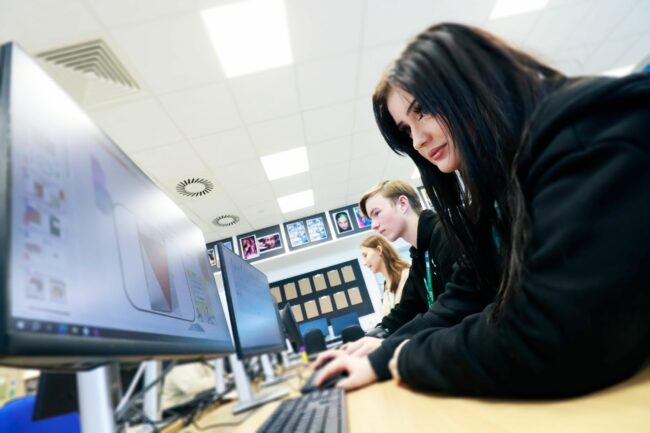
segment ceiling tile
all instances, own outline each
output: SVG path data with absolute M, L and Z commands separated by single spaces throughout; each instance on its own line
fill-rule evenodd
M 100 24 L 93 16 L 81 0 L 70 0 L 63 2 L 55 2 L 48 0 L 15 0 L 1 2 L 0 25 L 0 43 L 12 40 L 19 43 L 27 52 L 33 54 L 67 45 L 105 37 L 104 31 Z
M 336 163 L 348 161 L 351 153 L 351 140 L 349 136 L 343 137 L 316 144 L 308 145 L 307 150 L 308 157 L 310 164 L 310 168 L 312 169 L 331 165 Z
M 496 0 L 466 0 L 462 1 L 452 0 L 434 0 L 433 4 L 434 12 L 428 25 L 437 22 L 455 22 L 473 25 L 481 27 L 486 25 L 490 15 L 495 6 Z
M 361 24 L 363 13 L 363 1 L 335 0 L 327 0 L 327 7 L 323 7 L 323 2 L 319 0 L 287 0 L 287 8 L 294 59 L 296 63 L 320 57 L 338 54 L 358 48 L 361 40 Z
M 374 156 L 380 154 L 385 155 L 389 149 L 389 148 L 378 129 L 377 128 L 367 131 L 356 133 L 352 136 L 351 158 L 355 159 L 367 156 Z
M 588 9 L 582 5 L 578 5 L 584 9 L 584 17 L 579 21 L 579 25 L 574 25 L 569 37 L 562 43 L 563 47 L 570 47 L 579 46 L 586 44 L 609 40 L 612 31 L 630 11 L 634 5 L 639 0 L 620 0 L 616 2 L 609 0 L 591 0 Z M 650 20 L 650 9 L 648 9 L 647 19 Z
M 178 129 L 173 123 L 168 115 L 155 99 L 145 99 L 132 102 L 115 104 L 107 108 L 102 108 L 91 113 L 93 118 L 106 133 L 127 153 L 136 152 L 150 148 L 181 141 L 183 138 Z
M 328 210 L 348 204 L 346 201 L 348 185 L 348 183 L 346 182 L 322 186 L 314 188 L 314 195 L 316 207 L 321 209 Z
M 252 123 L 264 121 L 297 113 L 299 109 L 296 82 L 293 66 L 270 70 L 229 80 L 237 104 L 246 123 Z
M 589 57 L 599 45 L 584 45 L 579 47 L 564 50 L 558 50 L 553 52 L 550 58 L 540 58 L 540 60 L 545 62 L 567 75 L 583 75 L 587 73 L 586 68 L 586 64 Z
M 415 165 L 409 157 L 401 156 L 392 153 L 387 157 L 386 163 L 382 177 L 382 179 L 393 179 L 410 180 L 412 174 L 415 168 Z
M 543 55 L 550 56 L 554 50 L 562 48 L 567 39 L 574 29 L 584 18 L 586 13 L 585 7 L 580 4 L 568 4 L 568 5 L 544 10 L 540 12 L 540 16 L 523 44 L 525 48 L 535 50 Z
M 234 198 L 239 194 L 239 190 L 243 187 L 263 183 L 268 181 L 259 158 L 255 158 L 222 167 L 218 170 L 214 171 L 214 175 L 222 186 L 228 191 L 232 191 Z
M 235 163 L 255 158 L 257 155 L 247 131 L 243 128 L 238 128 L 232 130 L 200 138 L 193 139 L 191 141 L 198 154 L 207 166 L 216 171 L 221 167 Z
M 222 83 L 205 86 L 168 94 L 161 96 L 160 99 L 163 105 L 172 118 L 186 136 L 190 138 L 199 137 L 234 128 L 243 125 L 227 86 Z
M 135 2 L 128 0 L 113 0 L 109 1 L 99 0 L 86 0 L 89 5 L 100 20 L 106 27 L 115 27 L 142 21 L 148 21 L 159 18 L 178 15 L 180 13 L 192 11 L 194 7 L 193 2 L 189 2 L 185 0 L 139 0 Z
M 365 12 L 363 46 L 372 46 L 390 42 L 403 41 L 409 39 L 432 24 L 434 15 L 434 2 L 430 0 L 402 0 L 398 2 L 391 0 L 371 0 L 372 7 L 367 7 Z
M 357 72 L 358 56 L 356 52 L 322 59 L 296 65 L 301 107 L 305 110 L 321 107 L 353 99 L 355 91 L 355 80 Z
M 233 197 L 233 200 L 237 206 L 243 210 L 244 209 L 263 202 L 274 201 L 276 196 L 270 182 L 266 182 L 257 184 L 239 188 L 236 196 Z
M 278 204 L 276 200 L 267 200 L 265 201 L 260 201 L 241 208 L 242 215 L 248 220 L 251 225 L 258 226 L 258 228 L 263 228 L 280 223 L 283 217 Z
M 207 168 L 188 143 L 181 142 L 170 145 L 161 146 L 156 148 L 134 153 L 130 155 L 133 160 L 148 173 L 149 173 L 158 180 L 175 179 L 179 180 L 188 177 L 198 176 L 198 173 L 205 173 Z
M 502 38 L 509 43 L 517 45 L 521 45 L 525 40 L 537 21 L 541 17 L 541 12 L 531 12 L 533 13 L 528 13 L 510 16 L 494 20 L 488 20 L 484 28 Z
M 155 93 L 159 94 L 223 80 L 224 76 L 211 45 L 202 21 L 198 13 L 193 13 L 147 22 L 137 25 L 111 30 L 111 36 L 121 50 L 128 58 L 130 63 L 146 81 Z
M 369 186 L 380 181 L 382 176 L 387 158 L 385 153 L 381 155 L 373 155 L 351 160 L 350 163 L 349 174 L 351 184 L 353 179 L 362 178 L 371 178 L 375 179 Z
M 339 185 L 347 181 L 348 177 L 350 163 L 347 159 L 343 162 L 320 167 L 316 167 L 311 170 L 312 185 L 317 189 L 334 184 Z M 345 188 L 341 191 L 344 192 Z
M 375 120 L 372 103 L 371 97 L 364 97 L 356 100 L 355 116 L 354 127 L 354 132 L 365 131 L 370 130 L 377 129 L 377 124 Z
M 619 59 L 625 56 L 626 53 L 640 37 L 636 36 L 628 36 L 612 40 L 606 40 L 594 50 L 587 60 L 585 66 L 585 72 L 589 74 L 599 74 L 608 70 L 621 66 L 628 66 L 620 63 Z M 650 48 L 645 52 L 650 53 Z
M 358 203 L 363 195 L 372 187 L 383 180 L 385 180 L 376 176 L 368 176 L 366 177 L 358 177 L 350 180 L 348 184 L 348 193 L 347 195 L 349 203 Z
M 248 126 L 248 130 L 252 139 L 253 145 L 257 151 L 260 157 L 295 148 L 305 146 L 302 120 L 299 114 L 286 117 L 278 118 L 273 120 L 250 125 Z
M 398 58 L 405 45 L 403 42 L 382 45 L 364 49 L 361 54 L 358 79 L 357 84 L 356 96 L 365 96 L 369 100 L 369 96 L 373 94 L 375 87 L 390 64 Z
M 352 100 L 341 104 L 337 104 L 322 108 L 303 112 L 303 121 L 306 139 L 310 143 L 315 143 L 351 134 L 353 125 L 355 110 L 355 104 Z
M 638 0 L 634 7 L 631 8 L 623 20 L 618 23 L 616 27 L 609 36 L 615 38 L 623 36 L 645 33 L 650 31 L 650 2 L 646 0 Z M 613 2 L 609 7 L 613 7 L 617 4 Z
M 191 211 L 209 225 L 213 219 L 221 215 L 235 213 L 236 215 L 239 211 L 237 207 L 227 195 L 223 193 L 217 193 L 195 198 L 184 203 L 183 206 Z

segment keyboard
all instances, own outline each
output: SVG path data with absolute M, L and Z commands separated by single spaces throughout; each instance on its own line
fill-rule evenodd
M 317 433 L 347 433 L 347 418 L 344 405 L 344 392 L 340 389 L 325 389 L 312 392 L 301 397 L 283 401 L 256 433 L 285 433 L 294 432 Z

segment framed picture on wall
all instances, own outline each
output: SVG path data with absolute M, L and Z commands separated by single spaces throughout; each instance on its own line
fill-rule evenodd
M 246 260 L 259 257 L 259 253 L 257 244 L 257 240 L 255 235 L 251 235 L 249 236 L 243 237 L 239 239 L 240 249 L 242 258 Z
M 321 213 L 284 223 L 286 237 L 289 249 L 292 250 L 303 248 L 315 244 L 328 241 L 332 239 L 331 230 L 327 221 L 326 213 Z
M 265 254 L 278 249 L 282 248 L 282 241 L 280 233 L 274 233 L 257 238 L 257 242 L 258 252 L 261 254 Z
M 355 216 L 357 224 L 359 228 L 363 228 L 370 227 L 372 223 L 372 221 L 364 216 L 363 216 L 359 207 L 360 206 L 357 206 L 353 207 L 353 212 Z
M 206 245 L 209 262 L 213 269 L 213 271 L 219 271 L 220 267 L 219 257 L 217 251 L 217 245 L 221 244 L 234 252 L 233 242 L 232 238 L 227 238 L 212 242 Z
M 295 221 L 297 222 L 286 223 L 285 226 L 287 233 L 289 241 L 291 247 L 296 247 L 304 245 L 309 243 L 308 235 L 303 221 Z
M 326 229 L 326 223 L 323 216 L 318 216 L 318 217 L 306 219 L 307 230 L 309 236 L 310 242 L 315 242 L 328 239 L 329 237 L 328 233 Z
M 334 225 L 337 232 L 339 234 L 350 232 L 354 230 L 350 216 L 347 210 L 339 210 L 333 214 Z

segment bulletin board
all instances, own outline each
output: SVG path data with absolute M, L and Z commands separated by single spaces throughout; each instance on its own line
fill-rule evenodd
M 349 312 L 356 312 L 359 317 L 375 312 L 359 265 L 359 261 L 355 259 L 271 283 L 269 288 L 280 309 L 289 302 L 298 323 L 321 318 L 333 318 Z

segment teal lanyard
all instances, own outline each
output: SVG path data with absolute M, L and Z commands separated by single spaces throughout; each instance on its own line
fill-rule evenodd
M 428 250 L 425 252 L 425 256 L 426 276 L 425 283 L 427 290 L 427 300 L 429 309 L 433 305 L 434 301 L 434 297 L 432 281 L 431 267 L 430 258 Z

